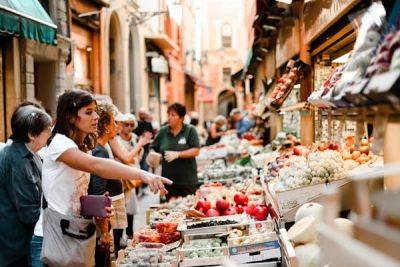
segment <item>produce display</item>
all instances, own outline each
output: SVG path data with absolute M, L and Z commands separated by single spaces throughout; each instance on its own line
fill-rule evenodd
M 241 179 L 239 180 L 251 178 L 253 175 L 253 171 L 254 171 L 252 167 L 245 167 L 237 165 L 233 165 L 228 167 L 226 167 L 224 162 L 225 161 L 221 160 L 215 162 L 207 167 L 203 172 L 203 173 L 199 175 L 201 178 L 207 181 L 215 181 L 233 179 Z
M 316 218 L 311 215 L 301 219 L 298 221 L 289 229 L 288 234 L 289 239 L 295 244 L 305 244 L 313 242 L 316 240 L 318 233 L 317 226 L 318 228 L 318 222 Z
M 324 207 L 316 203 L 306 203 L 299 208 L 296 213 L 296 219 L 295 223 L 288 231 L 289 240 L 293 243 L 296 255 L 297 264 L 302 267 L 306 267 L 321 266 L 320 254 L 321 250 L 318 243 L 318 227 L 322 220 L 322 216 Z M 352 235 L 353 224 L 350 220 L 343 218 L 336 218 L 334 221 L 334 227 L 348 235 Z
M 350 167 L 355 165 L 364 164 L 371 160 L 373 156 L 371 152 L 371 142 L 367 139 L 362 139 L 358 148 L 358 150 L 355 146 L 354 143 L 351 139 L 346 142 L 346 146 L 342 149 L 342 156 L 345 161 Z
M 386 12 L 381 1 L 372 1 L 368 9 L 363 9 L 367 3 L 360 1 L 351 6 L 351 12 L 337 12 L 347 17 L 352 23 L 339 31 L 346 35 L 333 43 L 318 33 L 318 44 L 312 58 L 315 74 L 308 76 L 308 66 L 299 60 L 286 59 L 289 63 L 275 72 L 277 79 L 269 81 L 256 106 L 243 103 L 249 115 L 262 115 L 269 118 L 268 126 L 273 140 L 264 147 L 259 144 L 251 130 L 241 135 L 234 134 L 222 136 L 218 144 L 201 148 L 197 161 L 199 182 L 197 191 L 192 195 L 170 199 L 167 203 L 153 205 L 147 211 L 147 225 L 137 230 L 125 250 L 119 253 L 116 266 L 169 266 L 221 266 L 228 259 L 236 264 L 255 264 L 263 261 L 259 266 L 270 265 L 307 267 L 336 265 L 326 261 L 326 246 L 336 245 L 331 253 L 346 255 L 346 251 L 340 247 L 352 239 L 378 251 L 383 256 L 386 252 L 380 248 L 391 248 L 393 240 L 384 235 L 397 231 L 400 224 L 398 204 L 398 192 L 388 192 L 395 174 L 384 175 L 378 170 L 384 181 L 362 183 L 358 182 L 348 183 L 353 179 L 362 179 L 362 172 L 368 172 L 383 164 L 383 147 L 391 152 L 384 157 L 391 162 L 395 156 L 388 140 L 383 140 L 395 132 L 398 114 L 400 71 L 400 28 L 386 23 Z M 345 201 L 333 194 L 350 186 L 357 194 L 344 193 Z M 306 20 L 309 16 L 308 11 L 316 7 L 305 0 L 303 14 Z M 334 211 L 343 215 L 350 209 L 350 219 L 335 217 L 329 207 L 335 207 Z M 329 36 L 340 36 L 334 32 L 341 23 L 335 23 L 335 27 L 329 27 Z M 309 103 L 301 102 L 312 87 L 313 82 L 316 90 L 307 98 Z M 252 95 L 262 90 L 254 89 L 256 78 L 250 84 Z M 348 201 L 357 198 L 359 211 Z M 343 58 L 341 53 L 350 51 L 356 34 L 354 49 Z M 325 202 L 327 191 L 331 192 L 329 202 Z M 271 5 L 271 13 L 266 15 L 273 17 L 275 11 Z M 390 131 L 386 131 L 386 122 L 390 122 Z M 244 73 L 246 78 L 251 79 L 249 73 Z M 335 5 L 329 3 L 326 7 L 331 8 Z M 364 186 L 363 190 L 357 190 L 359 186 Z M 342 16 L 336 22 L 344 21 Z M 324 206 L 318 203 L 330 203 Z M 358 27 L 352 31 L 351 26 Z
M 170 201 L 161 205 L 161 208 L 167 209 L 169 213 L 171 210 L 178 211 L 184 211 L 191 207 L 195 201 L 195 196 L 191 195 L 189 195 L 184 198 L 180 197 L 171 199 Z
M 295 247 L 295 251 L 299 267 L 316 267 L 320 266 L 320 248 L 317 244 L 313 243 L 309 243 L 307 244 L 299 245 Z
M 355 45 L 349 60 L 346 64 L 335 69 L 326 81 L 322 85 L 319 89 L 315 91 L 309 96 L 308 101 L 312 104 L 320 108 L 335 107 L 348 107 L 372 104 L 385 100 L 391 102 L 387 88 L 383 89 L 375 86 L 370 87 L 366 86 L 368 80 L 381 73 L 397 70 L 399 65 L 398 60 L 400 44 L 398 32 L 391 31 L 382 37 L 385 28 L 386 12 L 382 4 L 378 2 L 372 4 L 361 18 L 361 24 Z M 386 80 L 381 78 L 379 80 Z
M 355 147 L 354 136 L 348 136 L 342 147 L 338 143 L 332 142 L 322 142 L 316 143 L 308 147 L 297 145 L 292 141 L 284 141 L 279 149 L 280 153 L 275 159 L 267 161 L 264 169 L 265 177 L 273 186 L 274 192 L 279 192 L 315 184 L 326 183 L 342 179 L 348 176 L 349 172 L 360 165 L 365 164 L 371 161 L 375 158 L 371 151 L 372 143 L 367 139 L 362 139 L 358 147 Z
M 278 172 L 279 180 L 274 187 L 275 191 L 282 191 L 300 187 L 310 185 L 337 180 L 346 177 L 347 173 L 345 167 L 344 162 L 339 152 L 331 150 L 324 151 L 318 151 L 310 153 L 308 157 L 300 156 L 292 156 L 282 164 L 284 165 Z
M 142 243 L 134 248 L 130 243 L 125 250 L 122 256 L 119 260 L 118 265 L 120 267 L 136 266 L 145 267 L 169 267 L 176 266 L 179 261 L 175 253 L 165 252 L 164 245 L 155 243 Z
M 304 204 L 297 210 L 295 218 L 295 222 L 297 222 L 304 218 L 308 216 L 313 216 L 317 221 L 321 222 L 323 218 L 323 206 L 317 203 L 308 203 Z
M 333 89 L 335 88 L 340 80 L 344 66 L 337 66 L 332 72 L 326 80 L 322 83 L 321 87 L 313 92 L 312 93 L 308 98 L 308 102 L 317 107 L 321 108 L 325 108 L 334 107 L 334 106 L 329 100 L 332 96 Z
M 220 144 L 224 145 L 227 149 L 227 152 L 230 154 L 239 154 L 244 150 L 250 145 L 248 141 L 248 140 L 237 138 L 239 137 L 235 134 L 231 134 L 233 135 L 226 135 L 221 137 Z
M 176 227 L 171 225 L 169 227 L 157 227 L 157 229 L 149 229 L 145 228 L 140 230 L 134 234 L 134 239 L 136 243 L 141 243 L 145 242 L 150 243 L 158 243 L 167 244 L 180 240 L 181 237 L 180 232 L 176 231 Z M 175 229 L 175 231 L 169 232 L 164 232 L 162 231 L 169 230 L 167 231 L 172 230 L 170 229 Z
M 283 103 L 299 79 L 301 74 L 300 71 L 300 64 L 296 64 L 296 67 L 294 61 L 290 61 L 287 66 L 287 72 L 283 74 L 281 78 L 279 79 L 278 80 L 276 85 L 272 92 L 269 96 L 267 102 L 268 100 L 268 106 L 271 106 L 275 108 L 279 108 Z
M 227 216 L 245 213 L 256 220 L 265 220 L 270 215 L 272 219 L 277 217 L 275 210 L 273 209 L 271 205 L 266 205 L 261 185 L 251 179 L 247 179 L 230 187 L 226 187 L 221 184 L 204 185 L 199 191 L 199 199 L 194 206 L 194 209 L 202 213 L 206 217 L 210 217 Z
M 227 219 L 228 220 L 212 220 L 203 222 L 191 223 L 187 225 L 187 229 L 203 228 L 206 227 L 224 225 L 233 224 L 237 224 L 240 222 L 236 221 Z
M 276 238 L 276 234 L 273 228 L 268 222 L 260 222 L 248 224 L 250 225 L 244 229 L 235 229 L 231 230 L 228 237 L 228 241 L 229 245 L 233 247 L 237 246 L 253 244 L 269 241 Z
M 220 238 L 212 238 L 210 239 L 191 240 L 188 244 L 184 244 L 182 247 L 184 253 L 187 258 L 191 259 L 211 257 L 217 257 L 225 255 L 224 251 L 227 247 L 227 242 Z

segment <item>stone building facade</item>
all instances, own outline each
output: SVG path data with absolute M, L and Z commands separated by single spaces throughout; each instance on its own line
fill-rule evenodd
M 206 0 L 201 2 L 202 6 L 202 72 L 203 80 L 205 85 L 202 89 L 201 108 L 205 120 L 210 120 L 219 114 L 227 116 L 234 107 L 243 107 L 243 92 L 239 90 L 241 87 L 234 88 L 231 82 L 231 75 L 243 68 L 247 53 L 247 30 L 245 24 L 245 17 L 243 11 L 246 5 L 246 1 L 240 0 Z
M 67 0 L 50 1 L 46 0 L 38 1 L 43 8 L 57 27 L 55 44 L 48 44 L 14 34 L 2 33 L 0 37 L 0 45 L 2 49 L 0 60 L 5 63 L 1 68 L 0 95 L 0 141 L 5 141 L 11 134 L 10 123 L 11 115 L 16 105 L 23 100 L 35 100 L 40 101 L 47 110 L 53 115 L 55 114 L 56 104 L 56 98 L 58 94 L 68 87 L 68 80 L 66 74 L 66 67 L 70 59 L 70 52 L 71 44 L 68 15 L 69 9 Z

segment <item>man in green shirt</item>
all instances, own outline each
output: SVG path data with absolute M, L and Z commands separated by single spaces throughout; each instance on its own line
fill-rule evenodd
M 172 197 L 184 196 L 194 194 L 197 189 L 198 178 L 197 177 L 197 166 L 195 157 L 199 154 L 200 148 L 199 138 L 196 129 L 192 126 L 183 123 L 184 117 L 186 113 L 186 109 L 183 105 L 176 103 L 168 107 L 168 125 L 162 127 L 151 146 L 155 151 L 163 155 L 162 166 L 162 176 L 172 180 L 173 184 L 167 187 L 168 192 L 167 199 L 168 200 Z

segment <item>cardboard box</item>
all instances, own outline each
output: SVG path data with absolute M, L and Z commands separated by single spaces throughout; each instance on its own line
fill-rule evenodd
M 224 261 L 226 257 L 224 256 L 222 257 L 205 258 L 189 259 L 183 259 L 181 263 L 180 262 L 180 267 L 202 266 L 208 266 L 217 265 L 221 265 Z
M 345 178 L 328 183 L 324 183 L 307 186 L 293 189 L 279 192 L 275 192 L 269 187 L 268 189 L 277 203 L 279 215 L 283 218 L 285 214 L 302 205 L 322 195 L 323 192 L 328 189 L 337 188 L 342 186 L 349 182 L 349 179 Z
M 262 245 L 262 246 L 264 250 L 263 250 L 252 252 L 245 253 L 235 254 L 230 255 L 230 259 L 236 262 L 241 263 L 246 263 L 263 261 L 271 259 L 280 258 L 281 256 L 281 250 L 279 244 L 279 243 L 276 239 L 276 241 L 267 242 L 258 244 L 255 244 L 257 248 L 261 248 L 258 246 Z M 229 250 L 231 254 L 231 251 L 235 249 L 233 248 Z

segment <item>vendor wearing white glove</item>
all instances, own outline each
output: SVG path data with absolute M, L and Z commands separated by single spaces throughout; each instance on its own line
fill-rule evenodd
M 180 153 L 179 152 L 171 151 L 166 151 L 165 153 L 165 157 L 164 157 L 167 162 L 169 163 L 173 161 L 178 158 L 179 158 Z
M 167 199 L 168 200 L 172 197 L 184 196 L 194 194 L 198 187 L 197 168 L 195 156 L 198 156 L 200 149 L 199 139 L 196 128 L 190 125 L 183 123 L 184 117 L 186 113 L 186 109 L 182 104 L 175 103 L 168 107 L 168 125 L 161 128 L 151 147 L 154 151 L 163 155 L 162 163 L 162 176 L 172 180 L 173 184 L 167 188 L 168 192 Z M 153 159 L 147 162 L 152 163 Z M 150 166 L 154 168 L 158 166 Z

